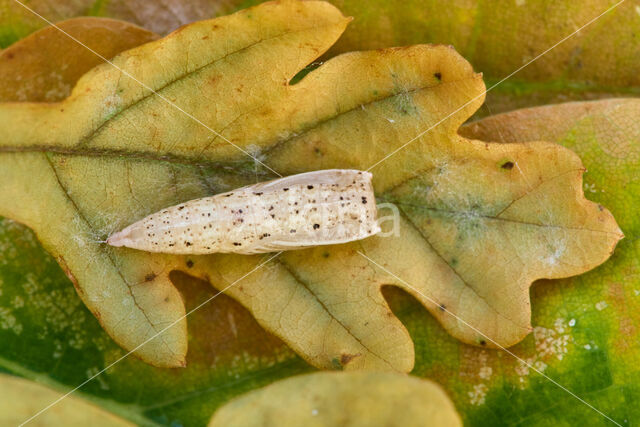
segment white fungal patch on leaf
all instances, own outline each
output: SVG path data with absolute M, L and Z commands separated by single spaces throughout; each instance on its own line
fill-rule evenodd
M 296 175 L 245 187 L 222 194 L 190 201 L 164 209 L 141 220 L 112 235 L 106 242 L 113 246 L 123 246 L 153 252 L 184 254 L 204 254 L 220 252 L 248 254 L 297 249 L 311 246 L 342 243 L 369 237 L 380 231 L 370 173 L 353 170 L 323 170 Z
M 554 329 L 549 329 L 539 326 L 535 327 L 533 331 L 536 345 L 536 350 L 539 358 L 554 357 L 561 361 L 568 351 L 568 345 L 572 338 L 567 332 L 566 323 L 563 319 L 557 319 L 554 325 Z
M 21 333 L 23 328 L 22 325 L 16 318 L 13 314 L 12 310 L 4 307 L 0 307 L 0 329 L 5 330 L 10 330 L 17 335 Z
M 600 301 L 595 304 L 595 308 L 599 311 L 601 311 L 607 308 L 608 306 L 607 302 L 603 300 L 604 301 Z
M 493 371 L 491 367 L 489 366 L 483 366 L 478 373 L 478 376 L 482 379 L 487 380 L 491 378 Z
M 90 313 L 80 309 L 83 305 L 72 286 L 57 288 L 54 284 L 56 279 L 45 274 L 51 267 L 58 268 L 53 257 L 35 263 L 28 257 L 19 257 L 17 248 L 25 249 L 29 253 L 40 246 L 33 232 L 28 232 L 22 224 L 2 218 L 0 230 L 0 269 L 10 274 L 14 271 L 26 272 L 21 274 L 21 280 L 11 287 L 4 286 L 4 293 L 0 302 L 0 330 L 19 335 L 28 327 L 38 340 L 53 340 L 54 346 L 51 357 L 60 358 L 68 347 L 77 350 L 86 350 L 92 339 L 96 340 L 87 329 L 87 322 L 91 321 Z M 41 313 L 36 318 L 31 313 Z M 2 260 L 8 260 L 7 265 L 3 264 Z M 3 288 L 0 278 L 0 289 Z
M 61 341 L 57 339 L 53 341 L 54 346 L 54 350 L 52 354 L 52 358 L 57 359 L 63 356 L 64 352 L 63 351 L 63 346 Z
M 463 357 L 463 364 L 460 369 L 459 376 L 468 378 L 471 388 L 466 392 L 469 399 L 469 403 L 477 406 L 485 403 L 485 397 L 490 387 L 491 379 L 493 375 L 493 368 L 490 366 L 491 360 L 487 351 L 483 350 L 478 352 L 477 349 L 470 348 L 465 350 Z
M 586 183 L 585 181 L 584 186 L 584 190 L 592 193 L 596 193 L 597 191 L 595 184 L 591 183 Z
M 121 102 L 121 98 L 116 94 L 110 96 L 105 99 L 103 104 L 104 110 L 103 114 L 107 120 L 115 115 L 118 111 L 120 107 Z
M 540 372 L 544 372 L 552 360 L 563 360 L 569 350 L 569 344 L 573 342 L 573 338 L 570 334 L 571 321 L 567 322 L 565 318 L 559 318 L 555 320 L 553 328 L 547 328 L 540 326 L 536 326 L 533 330 L 533 334 L 535 342 L 535 355 L 527 358 L 519 362 L 515 369 L 516 374 L 519 376 L 519 381 L 520 387 L 524 389 L 527 381 L 526 380 L 531 371 L 531 367 Z
M 18 309 L 24 307 L 24 300 L 21 296 L 17 295 L 12 299 L 11 304 L 14 309 Z
M 550 266 L 554 266 L 558 264 L 559 259 L 563 256 L 565 251 L 566 251 L 566 247 L 563 240 L 559 242 L 559 246 L 555 247 L 553 253 L 546 258 L 545 259 L 546 264 Z
M 470 404 L 478 406 L 484 404 L 488 388 L 486 384 L 477 384 L 473 386 L 473 390 L 467 393 L 470 399 Z
M 224 374 L 230 377 L 239 377 L 243 372 L 271 368 L 278 364 L 289 360 L 295 356 L 292 350 L 285 346 L 274 349 L 274 351 L 270 356 L 263 356 L 252 354 L 246 351 L 236 354 L 229 360 L 220 360 L 216 357 L 210 368 L 218 367 L 218 363 L 224 367 Z

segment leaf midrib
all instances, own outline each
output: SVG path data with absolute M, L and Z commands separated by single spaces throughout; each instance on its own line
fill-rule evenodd
M 249 158 L 232 161 L 218 161 L 202 159 L 203 151 L 197 156 L 192 156 L 169 154 L 158 154 L 151 151 L 116 149 L 95 148 L 85 145 L 80 148 L 81 143 L 77 143 L 72 147 L 60 147 L 56 145 L 39 144 L 28 146 L 13 146 L 3 145 L 0 141 L 0 153 L 51 153 L 74 156 L 119 158 L 123 160 L 139 160 L 165 162 L 174 164 L 213 167 L 221 167 L 243 164 L 255 164 L 253 160 Z M 266 146 L 264 153 L 267 155 L 283 145 L 321 126 L 357 109 L 362 105 L 367 106 L 386 101 L 395 97 L 430 89 L 447 84 L 453 84 L 476 78 L 475 75 L 467 78 L 431 85 L 422 86 L 414 89 L 391 94 L 345 110 L 325 119 L 313 122 L 310 126 L 295 135 L 281 140 L 277 140 Z M 209 147 L 218 138 L 217 134 L 208 145 Z M 267 171 L 264 176 L 272 176 Z M 256 176 L 254 171 L 251 176 Z

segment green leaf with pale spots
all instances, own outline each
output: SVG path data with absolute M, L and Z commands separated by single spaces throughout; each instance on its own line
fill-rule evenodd
M 249 309 L 260 322 L 317 368 L 412 370 L 414 346 L 404 326 L 392 315 L 379 290 L 389 283 L 410 290 L 457 339 L 483 346 L 514 345 L 530 332 L 529 284 L 535 279 L 577 275 L 602 263 L 622 236 L 610 213 L 582 197 L 580 160 L 570 151 L 549 143 L 493 144 L 460 138 L 454 131 L 479 103 L 484 86 L 467 62 L 448 47 L 426 45 L 338 56 L 293 85 L 286 82 L 333 43 L 348 22 L 332 5 L 319 2 L 268 3 L 225 18 L 191 24 L 163 39 L 126 52 L 84 74 L 66 100 L 49 104 L 0 104 L 0 125 L 10 130 L 0 144 L 3 214 L 30 226 L 67 272 L 83 300 L 116 342 L 151 364 L 164 367 L 184 366 L 187 347 L 185 308 L 168 275 L 174 269 L 186 270 L 221 289 L 243 280 L 225 292 Z M 245 153 L 250 150 L 283 174 L 330 168 L 366 168 L 425 128 L 442 121 L 437 130 L 375 166 L 374 188 L 380 201 L 392 202 L 400 211 L 391 237 L 374 237 L 358 243 L 291 252 L 245 276 L 264 262 L 262 257 L 220 255 L 193 257 L 160 255 L 103 245 L 106 236 L 139 218 L 164 207 L 245 184 L 272 170 L 255 172 Z M 359 250 L 396 272 L 403 273 L 414 289 L 360 257 Z M 467 319 L 476 329 L 443 315 L 445 307 Z M 447 113 L 469 99 L 469 106 L 453 115 Z M 225 141 L 210 131 L 221 128 Z M 148 91 L 150 86 L 161 92 L 161 97 Z
M 69 391 L 112 364 L 117 363 L 73 394 L 82 397 L 124 418 L 141 425 L 206 425 L 216 407 L 233 397 L 281 378 L 308 371 L 312 369 L 276 338 L 264 332 L 246 309 L 228 297 L 220 295 L 189 316 L 189 351 L 187 357 L 187 367 L 178 369 L 155 368 L 132 356 L 119 360 L 126 354 L 104 331 L 76 294 L 68 279 L 53 258 L 43 250 L 31 231 L 9 220 L 0 219 L 0 332 L 0 370 L 44 384 L 59 391 Z M 192 310 L 216 294 L 209 284 L 194 280 L 183 274 L 173 272 L 172 281 L 180 291 L 187 310 Z
M 623 425 L 636 425 L 640 420 L 640 407 L 636 404 L 640 398 L 640 220 L 637 214 L 640 198 L 640 125 L 636 119 L 640 113 L 640 99 L 613 99 L 595 102 L 571 103 L 520 110 L 488 118 L 463 126 L 460 133 L 466 137 L 496 140 L 502 142 L 541 139 L 557 142 L 579 153 L 586 167 L 584 189 L 589 198 L 610 207 L 625 235 L 608 263 L 584 275 L 569 279 L 535 282 L 531 289 L 533 334 L 509 350 Z M 414 374 L 433 379 L 444 385 L 468 425 L 613 425 L 612 423 L 503 351 L 478 349 L 454 342 L 433 320 L 422 321 L 423 309 L 405 295 L 391 291 L 387 294 L 394 310 L 407 325 L 416 343 L 416 367 Z
M 190 316 L 188 368 L 179 370 L 166 370 L 149 367 L 129 357 L 85 387 L 85 395 L 103 397 L 102 404 L 132 420 L 144 417 L 151 423 L 197 425 L 204 424 L 215 407 L 230 397 L 280 378 L 308 370 L 307 366 L 276 339 L 262 332 L 248 312 L 228 298 L 221 296 L 204 308 Z M 25 285 L 8 293 L 3 283 L 2 316 L 9 328 L 0 330 L 2 342 L 10 344 L 2 351 L 2 367 L 29 378 L 44 376 L 61 386 L 74 386 L 125 354 L 102 331 L 83 306 L 53 260 L 42 252 L 29 233 L 22 227 L 6 221 L 8 231 L 3 236 L 2 244 L 3 254 L 2 276 L 4 283 L 19 283 Z M 423 311 L 407 318 L 404 314 L 413 313 L 414 305 L 405 306 L 394 297 L 394 305 L 416 339 L 418 356 L 416 372 L 422 374 L 426 371 L 425 355 L 431 351 L 436 364 L 429 374 L 436 377 L 438 364 L 452 363 L 451 355 L 457 355 L 457 342 L 451 338 Z M 170 279 L 179 287 L 188 311 L 213 293 L 202 283 L 194 282 L 174 273 Z M 427 325 L 434 340 L 429 341 L 418 332 Z M 461 387 L 464 405 L 469 390 L 464 383 Z M 482 415 L 475 419 L 487 421 Z

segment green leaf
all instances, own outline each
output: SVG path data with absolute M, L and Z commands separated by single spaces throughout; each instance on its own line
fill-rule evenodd
M 104 398 L 99 403 L 132 420 L 147 419 L 149 423 L 203 425 L 215 407 L 230 397 L 280 378 L 309 370 L 307 366 L 276 339 L 264 333 L 245 310 L 228 298 L 221 296 L 196 313 L 189 323 L 190 338 L 187 368 L 179 371 L 151 368 L 136 360 L 126 359 L 83 388 L 87 396 Z M 44 376 L 59 387 L 74 386 L 124 354 L 101 330 L 98 324 L 81 304 L 53 259 L 40 249 L 31 233 L 6 219 L 0 247 L 3 251 L 0 263 L 4 294 L 0 296 L 2 325 L 8 325 L 0 331 L 0 340 L 8 346 L 3 346 L 1 365 L 6 369 L 29 378 Z M 567 420 L 593 422 L 592 412 L 575 408 L 574 401 L 556 392 L 545 380 L 527 387 L 517 404 L 505 400 L 511 388 L 496 386 L 498 394 L 493 406 L 471 405 L 469 393 L 473 393 L 476 403 L 483 394 L 483 387 L 473 387 L 480 384 L 451 380 L 459 376 L 458 365 L 441 370 L 444 361 L 452 362 L 468 354 L 483 355 L 471 347 L 461 346 L 418 306 L 397 293 L 388 293 L 394 309 L 408 326 L 417 345 L 417 366 L 414 372 L 435 378 L 453 391 L 468 420 L 481 424 L 491 420 L 511 422 L 510 413 L 504 414 L 504 408 L 513 408 L 519 419 L 531 415 L 530 420 L 544 422 L 542 411 L 554 400 L 562 403 L 549 414 Z M 607 354 L 600 351 L 583 365 L 592 371 L 584 388 L 595 392 L 603 409 L 625 404 L 620 396 L 630 399 L 638 395 L 636 388 L 624 385 L 621 393 L 617 388 L 605 389 L 611 369 Z M 181 276 L 171 278 L 180 289 L 188 310 L 214 294 L 207 286 Z M 557 301 L 550 309 L 534 303 L 534 325 L 539 325 L 540 313 L 552 313 L 549 318 L 555 320 L 553 309 L 562 311 L 562 303 Z M 575 285 L 571 290 L 576 305 L 580 305 L 581 291 Z M 537 392 L 539 383 L 550 397 L 542 399 Z M 626 359 L 637 360 L 637 352 L 633 347 Z M 473 360 L 462 367 L 471 370 L 479 364 Z M 498 372 L 507 355 L 493 365 Z M 474 381 L 486 376 L 485 369 L 475 375 Z M 533 348 L 533 339 L 529 338 L 523 347 Z M 599 349 L 607 348 L 607 339 L 601 339 Z M 13 287 L 14 283 L 24 284 L 24 290 Z M 537 284 L 533 289 L 535 297 L 540 294 Z M 620 364 L 619 375 L 629 366 Z M 548 287 L 561 288 L 562 284 L 551 283 Z M 549 322 L 546 329 L 555 329 L 554 322 Z M 7 294 L 7 282 L 15 289 Z M 606 366 L 600 370 L 593 370 L 594 366 Z M 599 374 L 605 380 L 598 384 Z
M 531 289 L 533 334 L 509 350 L 623 425 L 634 425 L 640 418 L 637 402 L 640 397 L 640 338 L 640 222 L 636 211 L 640 201 L 640 128 L 636 119 L 640 111 L 640 99 L 614 99 L 603 101 L 565 104 L 521 110 L 488 118 L 464 126 L 460 132 L 467 137 L 486 138 L 506 142 L 534 139 L 543 139 L 560 143 L 579 153 L 586 167 L 584 189 L 589 198 L 610 207 L 626 236 L 620 243 L 610 261 L 593 271 L 576 278 L 536 282 Z M 413 373 L 436 381 L 444 386 L 468 425 L 512 425 L 518 423 L 526 425 L 612 425 L 609 421 L 551 382 L 501 350 L 483 350 L 459 344 L 446 335 L 433 319 L 423 320 L 424 310 L 405 295 L 389 291 L 393 309 L 407 325 L 416 344 L 416 368 Z

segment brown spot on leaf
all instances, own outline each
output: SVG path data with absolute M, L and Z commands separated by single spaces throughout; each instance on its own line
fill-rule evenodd
M 502 163 L 500 167 L 505 170 L 509 170 L 513 169 L 514 165 L 514 163 L 510 161 L 505 161 L 507 162 Z
M 345 354 L 347 353 L 340 355 L 340 364 L 343 366 L 345 366 L 357 357 L 361 356 L 361 354 L 360 353 L 356 354 Z

